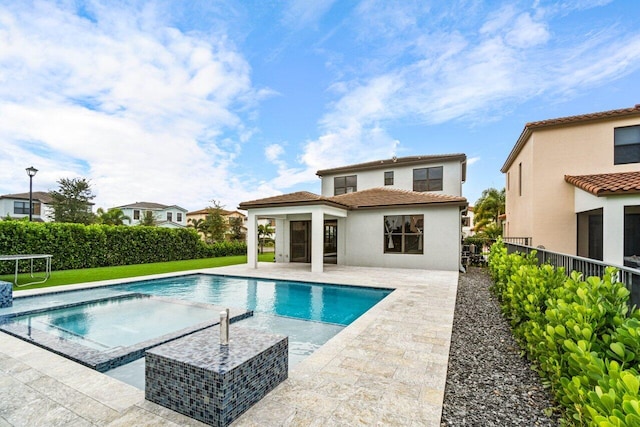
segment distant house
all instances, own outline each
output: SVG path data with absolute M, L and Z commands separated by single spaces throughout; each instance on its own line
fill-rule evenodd
M 9 194 L 0 196 L 0 220 L 9 217 L 14 219 L 29 218 L 29 192 L 25 193 Z M 52 200 L 48 192 L 38 191 L 34 191 L 32 194 L 33 208 L 32 221 L 47 222 L 53 221 L 53 210 L 51 206 Z
M 474 206 L 468 206 L 467 210 L 463 214 L 461 219 L 462 223 L 462 237 L 464 238 L 473 236 L 475 234 L 474 227 Z
M 238 207 L 249 212 L 247 225 L 248 265 L 257 268 L 257 226 L 260 219 L 275 219 L 277 233 L 275 258 L 277 262 L 309 263 L 312 272 L 322 272 L 325 264 L 445 270 L 458 270 L 460 266 L 461 236 L 461 213 L 467 208 L 467 201 L 462 195 L 462 184 L 466 178 L 466 154 L 451 154 L 403 157 L 382 160 L 317 171 L 321 181 L 322 194 L 318 195 L 305 191 L 243 202 Z
M 640 104 L 629 108 L 527 123 L 501 170 L 506 176 L 506 221 L 503 228 L 505 237 L 531 237 L 533 246 L 542 246 L 548 250 L 600 260 L 617 265 L 640 266 L 635 260 L 640 261 Z
M 156 221 L 156 225 L 160 227 L 173 228 L 179 228 L 186 227 L 186 214 L 188 210 L 176 205 L 165 205 L 157 203 L 145 202 L 138 202 L 130 204 L 116 207 L 121 209 L 125 215 L 131 218 L 131 223 L 125 221 L 125 225 L 138 225 L 145 212 L 152 212 Z
M 242 223 L 242 234 L 246 237 L 247 228 L 246 227 L 247 216 L 243 213 L 239 211 L 230 211 L 221 209 L 221 215 L 226 218 L 230 226 L 234 218 L 239 218 Z M 186 214 L 187 222 L 187 226 L 192 225 L 194 221 L 202 220 L 204 221 L 209 213 L 209 208 L 205 208 L 195 211 L 189 212 Z M 230 227 L 225 236 L 227 240 L 231 239 L 231 230 Z

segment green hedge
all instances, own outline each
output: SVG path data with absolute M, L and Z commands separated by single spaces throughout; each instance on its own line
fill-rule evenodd
M 19 221 L 0 221 L 0 254 L 28 254 L 33 253 L 52 254 L 52 270 L 60 270 L 137 264 L 246 254 L 246 244 L 242 242 L 223 242 L 210 245 L 204 243 L 194 229 L 172 229 L 156 227 L 92 225 L 61 223 L 38 223 Z M 13 263 L 3 262 L 0 266 L 0 274 L 7 274 L 13 272 Z M 27 263 L 23 262 L 23 270 L 27 267 Z
M 623 284 L 615 281 L 616 269 L 608 268 L 603 277 L 589 277 L 585 279 L 574 271 L 568 278 L 562 270 L 546 265 L 538 266 L 535 255 L 508 254 L 503 243 L 500 241 L 492 246 L 489 258 L 489 268 L 495 283 L 494 290 L 500 301 L 502 310 L 511 323 L 516 338 L 564 411 L 563 424 L 568 425 L 585 426 L 640 426 L 640 376 L 638 372 L 640 360 L 640 311 L 629 309 L 629 292 Z

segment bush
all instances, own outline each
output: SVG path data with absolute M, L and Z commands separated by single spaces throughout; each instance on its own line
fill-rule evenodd
M 573 272 L 567 278 L 562 270 L 546 265 L 538 266 L 535 255 L 508 254 L 501 241 L 492 246 L 489 258 L 489 268 L 495 283 L 493 289 L 499 299 L 503 311 L 512 324 L 514 335 L 543 379 L 543 384 L 551 389 L 557 401 L 564 409 L 564 424 L 569 425 L 627 426 L 640 426 L 640 399 L 638 395 L 640 380 L 638 369 L 640 362 L 640 312 L 629 310 L 629 293 L 624 284 L 616 281 L 616 269 L 608 268 L 603 276 L 583 278 L 579 273 Z
M 242 242 L 222 242 L 209 245 L 202 241 L 194 229 L 172 229 L 156 227 L 140 227 L 72 224 L 68 223 L 40 223 L 17 221 L 0 221 L 0 254 L 24 254 L 37 253 L 53 255 L 51 269 L 60 270 L 125 265 L 246 254 L 246 244 Z M 0 274 L 13 273 L 13 263 L 1 263 Z

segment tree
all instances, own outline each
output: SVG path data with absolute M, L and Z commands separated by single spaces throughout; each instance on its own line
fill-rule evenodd
M 83 178 L 75 178 L 71 179 L 63 178 L 56 182 L 60 185 L 59 190 L 50 191 L 49 194 L 52 199 L 51 206 L 53 210 L 53 218 L 55 222 L 61 222 L 89 224 L 95 222 L 95 216 L 91 211 L 91 201 L 96 196 L 92 194 L 89 181 Z
M 241 241 L 245 240 L 245 235 L 242 230 L 243 226 L 243 217 L 231 217 L 229 223 L 230 221 L 231 235 L 231 240 L 237 241 Z
M 138 226 L 156 226 L 157 222 L 153 212 L 151 211 L 144 211 L 139 220 Z
M 97 213 L 97 221 L 102 224 L 109 225 L 124 225 L 125 220 L 131 223 L 131 218 L 125 214 L 120 208 L 115 208 L 109 209 L 105 212 L 102 208 L 98 208 Z
M 213 206 L 209 206 L 207 209 L 208 212 L 203 224 L 203 228 L 205 235 L 205 241 L 211 243 L 223 241 L 229 226 L 228 222 L 222 214 L 223 208 L 217 200 L 212 200 Z
M 204 234 L 205 234 L 204 227 L 204 220 L 200 218 L 196 219 L 191 217 L 188 221 L 188 223 L 187 227 L 189 227 L 193 228 L 198 232 Z
M 263 253 L 264 242 L 265 238 L 267 238 L 273 235 L 274 231 L 272 227 L 268 223 L 266 224 L 262 224 L 258 225 L 258 237 L 260 244 L 260 253 Z
M 506 200 L 505 189 L 499 190 L 494 188 L 490 188 L 483 191 L 474 208 L 474 230 L 478 233 L 485 231 L 495 235 L 497 233 L 501 236 L 501 229 L 499 225 L 499 216 L 505 213 L 505 202 Z M 489 228 L 490 224 L 493 226 Z

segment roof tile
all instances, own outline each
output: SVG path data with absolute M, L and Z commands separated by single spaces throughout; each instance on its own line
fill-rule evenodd
M 636 172 L 631 172 L 603 174 L 585 175 L 575 176 L 565 175 L 565 181 L 581 189 L 597 196 L 629 194 L 635 194 L 640 193 L 640 171 Z

